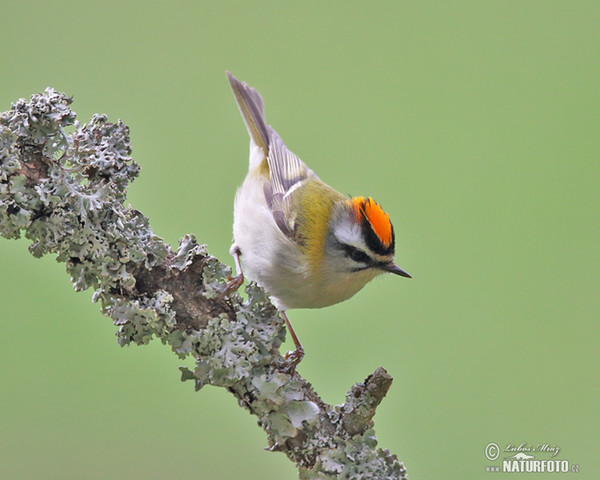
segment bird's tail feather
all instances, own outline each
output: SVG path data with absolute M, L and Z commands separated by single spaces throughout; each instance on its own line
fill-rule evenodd
M 228 78 L 235 97 L 235 99 L 252 141 L 263 150 L 265 156 L 269 154 L 269 132 L 265 121 L 263 101 L 259 93 L 253 88 L 235 78 L 230 72 L 226 72 Z

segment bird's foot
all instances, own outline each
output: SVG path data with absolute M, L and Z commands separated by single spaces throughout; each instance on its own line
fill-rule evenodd
M 228 275 L 228 281 L 225 288 L 225 295 L 228 296 L 237 291 L 241 286 L 244 282 L 244 277 L 243 272 L 234 277 Z
M 286 363 L 284 371 L 292 376 L 295 372 L 297 366 L 303 358 L 305 353 L 301 345 L 293 351 L 288 351 L 284 356 Z

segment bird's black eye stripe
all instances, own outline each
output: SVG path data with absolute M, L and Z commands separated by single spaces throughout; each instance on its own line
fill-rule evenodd
M 343 247 L 346 254 L 353 260 L 360 263 L 370 263 L 371 261 L 370 257 L 364 252 L 350 245 L 343 244 Z

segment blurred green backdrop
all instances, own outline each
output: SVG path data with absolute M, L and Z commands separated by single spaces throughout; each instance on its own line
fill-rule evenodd
M 265 98 L 267 117 L 290 147 L 326 181 L 343 192 L 372 195 L 390 212 L 397 234 L 398 261 L 415 279 L 380 277 L 350 301 L 328 309 L 291 312 L 291 318 L 308 354 L 299 368 L 328 402 L 341 403 L 348 388 L 383 364 L 396 380 L 375 418 L 379 442 L 405 461 L 411 479 L 486 479 L 484 448 L 490 442 L 559 445 L 560 457 L 580 465 L 579 479 L 598 478 L 599 384 L 598 378 L 599 250 L 600 5 L 593 1 L 317 2 L 166 2 L 160 7 L 140 2 L 15 2 L 2 0 L 0 111 L 10 108 L 10 102 L 52 86 L 73 96 L 80 122 L 99 111 L 130 124 L 135 158 L 142 166 L 141 176 L 130 188 L 129 202 L 149 217 L 156 232 L 174 244 L 184 233 L 194 232 L 217 257 L 229 262 L 233 194 L 246 173 L 248 139 L 223 72 L 227 69 L 260 90 Z M 36 260 L 27 253 L 28 242 L 0 240 L 0 477 L 8 479 L 234 478 L 257 479 L 296 478 L 295 469 L 283 455 L 264 451 L 265 435 L 225 390 L 206 388 L 198 393 L 179 381 L 179 360 L 162 344 L 121 349 L 113 336 L 115 328 L 90 301 L 90 293 L 74 294 L 62 265 L 49 258 Z

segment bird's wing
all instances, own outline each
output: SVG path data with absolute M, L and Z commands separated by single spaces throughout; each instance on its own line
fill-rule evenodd
M 279 136 L 272 128 L 268 126 L 269 140 L 269 152 L 267 158 L 271 184 L 265 187 L 265 194 L 267 201 L 277 225 L 284 234 L 294 240 L 299 241 L 297 234 L 297 212 L 292 207 L 296 196 L 309 179 L 318 179 L 317 175 L 291 151 L 287 148 Z

